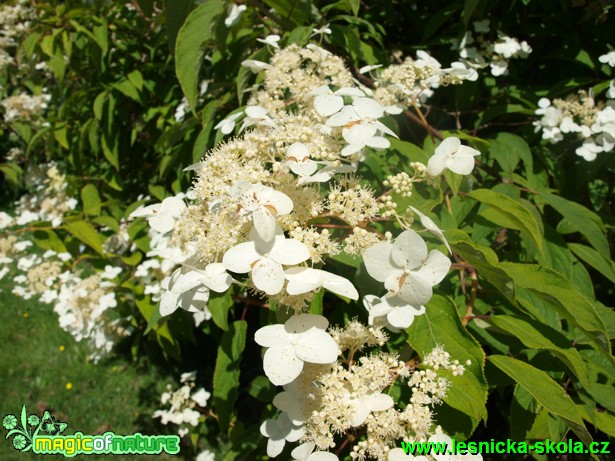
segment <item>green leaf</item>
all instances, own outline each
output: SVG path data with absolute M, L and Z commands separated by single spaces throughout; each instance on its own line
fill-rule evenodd
M 102 256 L 103 254 L 103 250 L 100 235 L 92 225 L 85 221 L 76 221 L 65 224 L 63 228 L 79 240 L 89 246 Z
M 6 179 L 13 183 L 15 185 L 19 187 L 21 186 L 20 181 L 20 177 L 23 173 L 23 171 L 18 165 L 11 163 L 6 163 L 4 164 L 0 164 L 0 171 L 5 175 Z
M 446 232 L 446 236 L 449 243 L 456 252 L 477 270 L 479 275 L 483 277 L 509 299 L 514 301 L 515 297 L 515 289 L 513 281 L 509 275 L 500 267 L 497 256 L 491 248 L 480 245 L 472 241 L 470 237 L 464 232 L 457 230 L 451 230 Z
M 477 189 L 469 193 L 471 197 L 492 208 L 489 208 L 479 213 L 484 218 L 500 226 L 521 231 L 528 235 L 536 245 L 540 252 L 543 253 L 543 239 L 540 228 L 534 216 L 522 205 L 517 201 L 503 194 L 487 189 Z
M 509 376 L 528 392 L 551 413 L 562 419 L 584 443 L 587 447 L 592 442 L 592 438 L 585 426 L 573 401 L 559 385 L 546 373 L 526 363 L 511 357 L 497 355 L 493 355 L 488 358 L 489 362 L 501 370 Z
M 589 379 L 586 366 L 581 356 L 568 339 L 560 332 L 546 325 L 535 322 L 531 323 L 521 318 L 505 315 L 496 315 L 491 318 L 491 322 L 496 326 L 518 338 L 525 346 L 534 349 L 541 349 L 548 350 L 561 360 L 577 377 L 584 387 L 589 384 Z
M 224 331 L 228 330 L 228 315 L 229 309 L 233 306 L 234 302 L 232 298 L 232 290 L 227 290 L 224 294 L 213 293 L 213 291 L 207 304 L 207 308 L 211 313 L 215 324 Z
M 194 4 L 193 0 L 166 0 L 165 5 L 165 17 L 166 15 L 165 27 L 170 50 L 173 52 L 175 49 L 177 35 L 180 28 L 193 8 Z
M 453 359 L 463 363 L 467 360 L 471 360 L 471 365 L 466 366 L 466 372 L 461 376 L 453 376 L 449 378 L 452 383 L 444 400 L 449 406 L 466 414 L 472 419 L 475 428 L 480 419 L 487 420 L 487 413 L 485 405 L 487 397 L 487 386 L 484 375 L 484 353 L 478 342 L 471 335 L 462 324 L 456 307 L 450 298 L 436 294 L 427 305 L 425 314 L 415 318 L 413 323 L 408 330 L 409 344 L 423 357 L 440 344 L 450 354 Z M 467 428 L 471 432 L 474 428 Z
M 141 103 L 141 99 L 139 91 L 132 82 L 128 79 L 124 79 L 117 82 L 112 83 L 111 86 L 121 92 L 121 93 L 139 103 Z
M 474 11 L 478 5 L 480 0 L 465 0 L 462 15 L 462 19 L 463 23 L 466 28 L 474 12 Z
M 224 11 L 224 3 L 220 0 L 209 0 L 193 10 L 186 19 L 178 34 L 175 48 L 176 68 L 176 73 L 184 93 L 192 110 L 195 111 L 196 102 L 198 95 L 199 74 L 202 63 L 205 45 L 212 37 L 212 26 L 215 18 Z
M 228 330 L 223 334 L 218 351 L 213 380 L 213 396 L 214 404 L 218 418 L 219 426 L 221 430 L 226 430 L 231 420 L 235 403 L 239 394 L 240 361 L 245 345 L 247 329 L 247 323 L 241 320 L 233 322 Z
M 68 251 L 61 239 L 57 236 L 56 232 L 52 230 L 37 230 L 33 232 L 33 236 L 35 244 L 41 248 L 47 250 L 52 250 L 61 253 Z
M 608 259 L 602 254 L 588 246 L 576 243 L 567 243 L 568 247 L 573 251 L 573 253 L 583 261 L 598 271 L 612 282 L 615 283 L 615 264 L 609 259 Z
M 99 195 L 98 190 L 93 184 L 86 184 L 81 190 L 81 197 L 83 205 L 83 210 L 85 214 L 97 216 L 100 215 L 101 209 L 101 200 Z
M 551 206 L 567 220 L 572 228 L 581 233 L 597 251 L 605 255 L 610 255 L 609 245 L 605 233 L 604 225 L 598 215 L 579 204 L 549 193 L 542 192 L 538 195 L 543 201 Z
M 505 172 L 512 173 L 521 159 L 524 162 L 526 171 L 529 175 L 533 169 L 533 160 L 531 151 L 526 141 L 522 138 L 516 135 L 509 133 L 503 132 L 498 134 L 494 140 L 492 140 L 489 149 L 489 153 L 500 165 Z
M 502 262 L 501 266 L 514 281 L 515 285 L 529 290 L 544 302 L 586 334 L 589 339 L 609 360 L 613 361 L 610 350 L 609 337 L 603 320 L 598 313 L 594 302 L 575 290 L 568 280 L 553 270 L 536 265 Z

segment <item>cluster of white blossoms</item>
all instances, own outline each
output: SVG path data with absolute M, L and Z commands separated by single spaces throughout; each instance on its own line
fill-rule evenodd
M 50 94 L 31 95 L 23 93 L 22 93 L 4 98 L 0 103 L 4 108 L 4 113 L 3 117 L 5 122 L 18 121 L 31 121 L 42 114 L 51 98 Z
M 182 437 L 190 432 L 189 426 L 196 427 L 199 423 L 199 419 L 202 413 L 196 408 L 205 409 L 211 394 L 203 388 L 196 388 L 196 372 L 188 372 L 182 374 L 180 378 L 181 387 L 177 390 L 173 390 L 173 385 L 167 384 L 167 391 L 161 395 L 161 404 L 168 408 L 156 410 L 153 415 L 153 418 L 161 418 L 161 423 L 165 425 L 171 423 L 179 426 L 178 430 L 178 434 Z M 204 451 L 202 458 L 208 459 L 207 455 Z
M 570 95 L 564 99 L 557 98 L 552 101 L 546 98 L 539 99 L 536 115 L 542 116 L 539 120 L 534 121 L 535 132 L 542 131 L 542 138 L 554 144 L 563 140 L 565 136 L 574 137 L 583 143 L 574 152 L 588 161 L 594 161 L 599 153 L 612 152 L 615 147 L 615 80 L 611 80 L 609 88 L 605 93 L 606 101 L 596 101 L 591 90 L 587 92 L 583 90 L 574 95 Z M 600 61 L 615 68 L 615 51 L 599 57 Z
M 477 71 L 463 62 L 453 62 L 449 68 L 443 68 L 440 62 L 426 52 L 418 50 L 416 59 L 407 56 L 401 64 L 395 64 L 383 69 L 380 65 L 366 66 L 360 69 L 361 73 L 370 73 L 374 80 L 374 90 L 368 92 L 377 101 L 387 107 L 387 112 L 393 114 L 399 113 L 408 106 L 425 102 L 439 86 L 456 85 L 461 84 L 465 81 L 475 81 L 478 77 Z
M 34 223 L 49 222 L 52 228 L 62 226 L 67 214 L 76 209 L 78 203 L 76 199 L 69 196 L 67 179 L 54 162 L 40 165 L 30 170 L 26 180 L 31 192 L 24 195 L 15 203 L 15 218 L 4 212 L 0 213 L 0 263 L 4 266 L 0 270 L 0 279 L 11 273 L 13 285 L 11 293 L 24 299 L 37 298 L 41 303 L 51 305 L 58 316 L 60 326 L 74 337 L 76 341 L 86 341 L 91 349 L 90 359 L 95 362 L 110 353 L 114 345 L 131 331 L 127 320 L 116 314 L 118 277 L 123 268 L 108 265 L 99 271 L 85 262 L 74 264 L 74 256 L 65 251 L 47 250 L 43 252 L 37 252 L 26 230 L 35 231 L 37 227 L 27 228 Z M 116 243 L 107 245 L 108 248 L 117 247 Z
M 492 75 L 496 77 L 508 74 L 508 68 L 509 60 L 519 58 L 524 59 L 528 57 L 532 50 L 528 43 L 509 36 L 501 31 L 497 30 L 497 39 L 492 42 L 491 37 L 490 22 L 488 18 L 483 20 L 473 22 L 473 26 L 474 32 L 468 30 L 462 39 L 454 41 L 452 49 L 459 51 L 460 60 L 466 65 L 471 68 L 481 68 L 489 66 Z
M 30 8 L 28 0 L 21 0 L 12 5 L 8 3 L 0 6 L 0 71 L 7 66 L 14 64 L 15 60 L 11 49 L 15 47 L 19 38 L 30 29 L 31 22 L 36 16 L 34 10 Z
M 441 143 L 427 165 L 413 161 L 405 174 L 392 176 L 376 190 L 356 175 L 361 161 L 391 146 L 388 138 L 397 135 L 382 119 L 414 104 L 412 93 L 419 86 L 434 88 L 436 84 L 459 83 L 472 72 L 446 69 L 427 55 L 409 65 L 426 71 L 408 87 L 409 93 L 390 104 L 378 101 L 375 92 L 358 83 L 339 57 L 315 45 L 280 47 L 274 35 L 263 41 L 273 53 L 269 62 L 247 61 L 243 64 L 262 76 L 262 83 L 252 88 L 246 107 L 234 112 L 215 127 L 227 136 L 237 130 L 238 136 L 218 145 L 198 163 L 187 168 L 197 175 L 190 192 L 135 211 L 131 216 L 143 218 L 185 257 L 161 282 L 160 313 L 167 316 L 177 309 L 206 312 L 211 291 L 224 294 L 235 284 L 244 293 L 253 293 L 295 313 L 283 324 L 267 325 L 256 331 L 255 341 L 266 349 L 263 361 L 265 373 L 272 383 L 285 388 L 273 401 L 281 415 L 262 424 L 261 433 L 269 438 L 267 452 L 272 457 L 281 453 L 287 442 L 304 442 L 290 453 L 295 460 L 337 460 L 331 451 L 349 430 L 357 431 L 352 457 L 386 459 L 387 452 L 403 437 L 427 438 L 433 431 L 433 407 L 443 398 L 450 381 L 439 373 L 461 374 L 464 368 L 438 349 L 426 357 L 420 371 L 391 354 L 379 352 L 389 338 L 382 328 L 398 331 L 411 325 L 415 317 L 424 313 L 434 286 L 446 276 L 452 262 L 439 249 L 429 249 L 424 239 L 414 228 L 434 234 L 450 252 L 442 231 L 426 214 L 412 207 L 400 211 L 396 199 L 410 196 L 416 183 L 430 183 L 447 169 L 459 174 L 470 174 L 479 152 L 450 137 Z M 304 313 L 315 294 L 322 290 L 347 300 L 359 300 L 359 293 L 349 278 L 327 270 L 328 258 L 347 256 L 361 257 L 370 276 L 383 284 L 379 292 L 363 296 L 371 326 L 353 320 L 346 327 L 330 328 L 326 317 Z M 385 391 L 398 379 L 405 379 L 412 392 L 412 401 L 398 407 Z M 389 85 L 397 73 L 383 71 Z M 401 230 L 396 236 L 382 226 Z

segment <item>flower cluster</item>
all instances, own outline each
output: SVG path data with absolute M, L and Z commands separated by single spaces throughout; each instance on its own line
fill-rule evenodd
M 423 102 L 433 94 L 435 89 L 441 86 L 462 84 L 465 80 L 472 81 L 477 79 L 478 75 L 475 69 L 461 62 L 453 62 L 449 68 L 443 68 L 441 63 L 424 51 L 418 51 L 416 59 L 407 56 L 401 64 L 392 65 L 387 68 L 381 69 L 379 65 L 373 66 L 367 66 L 361 69 L 362 73 L 370 73 L 374 79 L 374 88 L 373 95 L 374 99 L 387 107 L 389 113 L 399 113 L 405 107 Z
M 4 98 L 0 103 L 4 108 L 4 118 L 5 122 L 18 121 L 30 121 L 41 115 L 42 112 L 47 108 L 47 104 L 50 100 L 51 96 L 47 94 L 43 94 L 34 96 L 26 93 L 22 93 Z
M 356 174 L 362 161 L 390 146 L 389 138 L 398 135 L 382 121 L 386 114 L 400 113 L 401 105 L 417 104 L 414 100 L 421 91 L 470 78 L 474 71 L 444 68 L 427 54 L 407 64 L 404 71 L 383 71 L 376 81 L 390 87 L 399 76 L 408 86 L 392 104 L 379 101 L 376 93 L 355 81 L 340 58 L 315 45 L 280 47 L 275 35 L 263 40 L 273 52 L 270 62 L 248 61 L 243 64 L 262 76 L 262 84 L 252 89 L 247 105 L 216 125 L 225 135 L 237 130 L 239 136 L 219 144 L 198 163 L 187 168 L 197 173 L 191 191 L 134 211 L 132 216 L 146 218 L 151 226 L 180 257 L 169 258 L 159 294 L 161 315 L 169 315 L 179 308 L 208 317 L 207 303 L 211 292 L 226 293 L 235 285 L 295 312 L 284 324 L 266 325 L 255 333 L 255 341 L 266 349 L 263 360 L 264 372 L 273 384 L 285 387 L 274 403 L 283 413 L 263 423 L 260 432 L 268 438 L 269 456 L 279 455 L 287 442 L 306 442 L 291 453 L 295 459 L 338 459 L 326 451 L 336 446 L 338 436 L 353 428 L 363 427 L 367 435 L 356 443 L 353 456 L 383 458 L 396 441 L 410 432 L 424 438 L 432 431 L 432 404 L 438 404 L 449 382 L 434 371 L 440 368 L 459 373 L 464 369 L 433 353 L 426 358 L 424 377 L 408 381 L 417 399 L 401 409 L 394 409 L 394 400 L 383 392 L 399 378 L 411 378 L 411 369 L 399 357 L 377 351 L 360 356 L 368 348 L 382 348 L 389 338 L 382 329 L 387 325 L 393 331 L 410 326 L 415 316 L 423 314 L 432 294 L 432 287 L 444 278 L 452 263 L 441 250 L 429 250 L 426 241 L 410 226 L 419 222 L 448 246 L 440 228 L 421 211 L 411 207 L 398 212 L 397 199 L 409 196 L 416 183 L 430 184 L 447 169 L 459 174 L 471 174 L 478 151 L 462 145 L 458 138 L 446 138 L 426 165 L 414 161 L 403 174 L 389 177 L 386 183 L 373 187 Z M 359 300 L 360 294 L 350 279 L 328 270 L 328 258 L 352 255 L 362 258 L 369 275 L 384 286 L 376 293 L 364 295 L 363 301 L 370 311 L 370 327 L 353 320 L 346 327 L 330 328 L 326 317 L 303 313 L 317 292 L 324 290 L 344 299 Z M 160 272 L 161 267 L 146 261 L 142 271 Z M 385 227 L 403 230 L 396 236 Z
M 534 122 L 536 132 L 542 132 L 542 138 L 554 144 L 563 140 L 565 136 L 574 137 L 583 142 L 574 152 L 588 161 L 594 161 L 599 153 L 610 152 L 615 148 L 615 80 L 611 80 L 609 89 L 606 93 L 606 101 L 596 101 L 592 92 L 580 91 L 574 95 L 570 95 L 564 99 L 557 98 L 553 100 L 543 98 L 539 100 L 536 112 L 541 118 Z M 605 62 L 610 62 L 607 55 L 601 56 Z
M 489 19 L 478 21 L 474 21 L 473 26 L 474 32 L 468 30 L 460 41 L 454 41 L 452 49 L 459 51 L 460 60 L 466 65 L 472 68 L 479 68 L 489 66 L 492 75 L 496 77 L 508 74 L 508 68 L 509 60 L 519 58 L 524 59 L 528 57 L 532 50 L 528 43 L 509 36 L 501 31 L 497 30 L 497 38 L 494 42 L 490 39 L 491 33 Z
M 0 7 L 0 70 L 10 65 L 14 64 L 15 60 L 10 50 L 17 45 L 17 40 L 30 29 L 31 21 L 35 18 L 35 13 L 33 9 L 28 6 L 28 0 L 21 0 L 13 5 L 9 4 L 5 4 Z
M 169 408 L 156 410 L 153 415 L 154 418 L 161 418 L 161 423 L 165 425 L 171 423 L 179 426 L 178 433 L 181 437 L 189 433 L 188 425 L 195 427 L 198 425 L 201 414 L 196 408 L 204 409 L 206 406 L 211 394 L 201 387 L 196 388 L 196 372 L 190 372 L 181 374 L 180 381 L 182 385 L 178 390 L 173 390 L 173 385 L 167 384 L 167 391 L 161 395 L 161 404 Z

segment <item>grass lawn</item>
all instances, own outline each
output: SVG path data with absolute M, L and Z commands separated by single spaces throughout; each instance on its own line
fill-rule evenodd
M 88 352 L 86 344 L 78 343 L 67 333 L 59 328 L 57 316 L 50 306 L 24 300 L 11 294 L 10 273 L 0 283 L 0 335 L 2 347 L 0 364 L 0 418 L 7 414 L 19 415 L 24 404 L 29 412 L 41 416 L 46 409 L 57 419 L 68 424 L 65 435 L 80 431 L 86 434 L 101 434 L 107 431 L 113 431 L 120 436 L 138 432 L 149 435 L 172 434 L 174 428 L 161 426 L 150 417 L 158 406 L 159 398 L 167 383 L 173 383 L 176 379 L 173 374 L 163 372 L 148 361 L 149 367 L 141 366 L 131 361 L 129 357 L 119 356 L 93 365 L 87 361 Z M 19 453 L 12 446 L 11 441 L 0 437 L 0 460 L 12 461 L 41 460 L 40 456 L 29 453 Z M 183 458 L 166 455 L 155 456 L 111 455 L 105 458 L 116 460 L 154 459 L 178 460 Z M 45 460 L 68 459 L 60 456 L 45 455 Z M 74 459 L 101 459 L 101 457 L 78 456 Z M 2 428 L 3 437 L 7 432 Z

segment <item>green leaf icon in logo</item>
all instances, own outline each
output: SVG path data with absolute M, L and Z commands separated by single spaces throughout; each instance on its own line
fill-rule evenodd
M 3 422 L 3 427 L 8 430 L 10 430 L 14 429 L 17 425 L 17 419 L 15 415 L 9 414 L 4 417 Z

